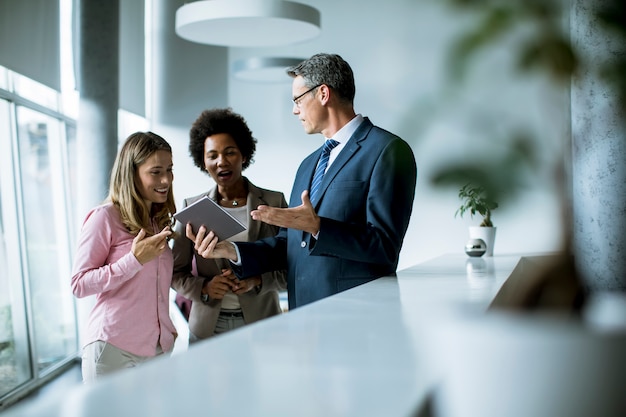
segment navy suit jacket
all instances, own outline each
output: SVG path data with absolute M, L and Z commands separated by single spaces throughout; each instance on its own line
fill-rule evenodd
M 398 136 L 373 125 L 366 117 L 325 174 L 317 200 L 313 204 L 321 223 L 317 241 L 308 233 L 298 230 L 281 228 L 276 236 L 246 243 L 237 242 L 242 264 L 235 272 L 242 278 L 277 269 L 287 269 L 287 285 L 290 310 L 381 277 L 395 273 L 397 267 L 399 254 L 412 211 L 417 172 L 414 156 L 410 146 Z M 321 148 L 307 157 L 300 165 L 293 185 L 289 207 L 302 205 L 301 192 L 309 189 Z

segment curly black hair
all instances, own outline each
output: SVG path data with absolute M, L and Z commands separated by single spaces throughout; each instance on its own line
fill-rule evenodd
M 252 135 L 252 133 L 243 117 L 237 113 L 233 112 L 231 108 L 215 108 L 208 110 L 204 110 L 195 121 L 190 130 L 189 152 L 195 164 L 201 171 L 206 172 L 204 162 L 204 146 L 207 137 L 221 133 L 229 134 L 234 140 L 244 159 L 241 169 L 245 170 L 253 161 L 253 157 L 255 153 L 257 140 Z

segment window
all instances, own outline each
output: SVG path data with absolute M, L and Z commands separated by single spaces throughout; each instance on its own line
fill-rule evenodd
M 0 145 L 4 151 L 0 155 L 0 406 L 19 392 L 35 385 L 43 377 L 73 359 L 78 351 L 75 303 L 69 287 L 69 277 L 71 273 L 72 220 L 73 195 L 69 172 L 75 159 L 75 122 L 56 111 L 59 93 L 0 67 L 6 89 L 0 89 Z
M 67 168 L 64 163 L 63 150 L 61 135 L 64 131 L 61 121 L 18 105 L 17 110 L 18 175 L 22 197 L 21 224 L 24 230 L 20 235 L 24 237 L 23 275 L 27 280 L 28 296 L 30 305 L 33 342 L 31 346 L 39 372 L 76 353 L 77 347 L 76 326 L 73 297 L 67 286 L 71 273 L 69 220 L 65 187 L 65 172 Z
M 4 152 L 0 153 L 0 398 L 32 378 L 32 372 L 30 365 L 25 308 L 21 282 L 13 277 L 20 273 L 19 251 L 15 237 L 17 236 L 17 225 L 12 183 L 12 160 L 11 143 L 3 143 Z M 8 101 L 0 100 L 0 138 L 6 138 L 10 138 L 9 109 Z

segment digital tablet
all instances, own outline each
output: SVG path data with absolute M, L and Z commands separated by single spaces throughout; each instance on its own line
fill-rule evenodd
M 205 196 L 174 214 L 174 218 L 184 225 L 190 223 L 195 235 L 203 224 L 209 232 L 211 230 L 217 235 L 220 240 L 225 240 L 240 232 L 246 230 L 246 226 L 244 225 L 214 201 L 206 196 Z

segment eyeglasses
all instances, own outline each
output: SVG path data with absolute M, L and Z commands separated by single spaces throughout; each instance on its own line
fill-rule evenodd
M 322 85 L 323 84 L 319 84 L 311 88 L 303 93 L 292 99 L 293 103 L 299 108 L 301 104 L 301 99 L 307 94 L 311 92 Z

